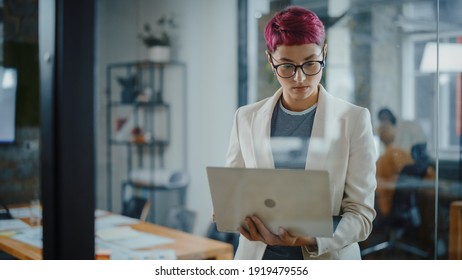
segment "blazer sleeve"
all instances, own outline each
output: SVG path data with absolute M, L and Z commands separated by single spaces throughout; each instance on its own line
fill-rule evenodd
M 345 182 L 344 193 L 341 204 L 342 218 L 332 238 L 317 238 L 318 252 L 308 252 L 313 257 L 321 255 L 327 252 L 337 251 L 351 244 L 365 240 L 372 231 L 372 223 L 376 215 L 374 207 L 374 197 L 376 186 L 376 164 L 375 166 L 376 153 L 373 136 L 370 113 L 367 109 L 363 108 L 356 118 L 353 118 L 351 124 L 353 124 L 349 140 L 349 152 Z
M 239 129 L 238 122 L 240 109 L 238 109 L 235 114 L 233 123 L 230 135 L 230 137 L 227 154 L 226 159 L 226 166 L 231 167 L 245 167 L 245 164 L 240 143 L 239 134 Z

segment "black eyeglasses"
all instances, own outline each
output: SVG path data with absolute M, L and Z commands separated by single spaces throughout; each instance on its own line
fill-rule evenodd
M 270 54 L 271 62 L 271 63 L 277 74 L 282 78 L 289 78 L 295 75 L 299 67 L 305 75 L 309 76 L 313 76 L 317 74 L 324 68 L 325 64 L 324 60 L 320 61 L 308 61 L 300 65 L 296 65 L 292 63 L 284 63 L 276 65 L 274 65 L 272 56 Z

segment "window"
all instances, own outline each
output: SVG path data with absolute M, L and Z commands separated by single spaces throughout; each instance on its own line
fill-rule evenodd
M 448 33 L 440 34 L 439 59 L 439 82 L 437 78 L 436 60 L 437 54 L 435 39 L 436 34 L 422 35 L 411 35 L 405 39 L 404 48 L 409 52 L 403 55 L 403 92 L 407 92 L 403 97 L 403 108 L 408 108 L 402 112 L 405 119 L 418 119 L 429 141 L 429 150 L 435 157 L 436 140 L 434 136 L 439 135 L 438 142 L 440 158 L 458 160 L 459 140 L 461 133 L 460 117 L 461 113 L 461 74 L 462 68 L 460 64 L 455 67 L 450 64 L 462 56 L 462 33 Z M 439 116 L 435 119 L 436 109 L 438 88 L 439 86 Z M 436 122 L 439 122 L 439 131 L 436 135 Z

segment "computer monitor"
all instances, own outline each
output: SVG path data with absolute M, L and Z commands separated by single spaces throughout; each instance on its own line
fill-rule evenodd
M 17 78 L 17 73 L 16 69 L 11 68 L 7 68 L 0 66 L 0 144 L 7 143 L 14 143 L 16 139 L 15 131 L 16 115 L 16 100 Z

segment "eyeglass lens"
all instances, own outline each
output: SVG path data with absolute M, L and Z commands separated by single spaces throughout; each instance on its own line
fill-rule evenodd
M 310 61 L 305 63 L 300 66 L 297 66 L 293 64 L 284 64 L 278 65 L 277 69 L 276 70 L 278 74 L 282 77 L 290 77 L 294 75 L 298 67 L 299 68 L 300 67 L 305 75 L 315 75 L 321 71 L 322 65 L 320 62 L 314 62 Z

